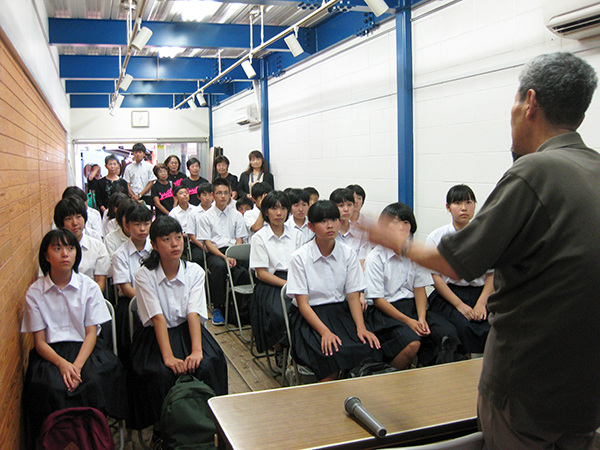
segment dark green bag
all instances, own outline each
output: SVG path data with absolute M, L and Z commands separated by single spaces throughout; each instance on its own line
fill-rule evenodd
M 191 375 L 181 375 L 165 397 L 161 412 L 160 427 L 164 450 L 185 450 L 189 449 L 202 450 L 215 450 L 215 442 L 216 426 L 207 401 L 216 394 L 208 385 Z

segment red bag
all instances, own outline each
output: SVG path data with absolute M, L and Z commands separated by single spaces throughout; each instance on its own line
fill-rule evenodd
M 60 410 L 53 413 L 46 418 L 42 426 L 40 437 L 40 449 L 45 450 L 115 450 L 114 441 L 106 418 L 99 410 L 89 407 L 79 407 Z

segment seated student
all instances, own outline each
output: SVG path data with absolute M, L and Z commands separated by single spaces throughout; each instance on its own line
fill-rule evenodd
M 102 241 L 103 237 L 102 219 L 98 211 L 88 206 L 88 201 L 87 196 L 83 190 L 76 186 L 68 186 L 63 192 L 62 197 L 63 199 L 67 197 L 72 196 L 79 198 L 85 205 L 87 213 L 86 230 L 88 235 Z
M 289 261 L 293 252 L 303 244 L 303 236 L 299 231 L 286 224 L 291 205 L 287 196 L 282 191 L 272 191 L 261 201 L 261 212 L 266 225 L 254 234 L 251 239 L 250 268 L 256 270 L 256 276 L 259 280 L 255 286 L 251 302 L 251 314 L 252 334 L 254 338 L 259 352 L 263 352 L 270 348 L 275 347 L 277 364 L 283 364 L 282 346 L 280 342 L 285 335 L 285 321 L 280 299 L 281 289 L 286 283 Z
M 164 164 L 158 163 L 153 168 L 153 172 L 156 178 L 156 180 L 152 186 L 151 191 L 151 196 L 153 200 L 157 217 L 161 215 L 169 215 L 169 212 L 173 209 L 174 201 L 173 184 L 168 181 L 168 169 Z
M 215 158 L 214 160 L 213 183 L 216 179 L 221 178 L 227 180 L 230 186 L 231 190 L 231 199 L 236 200 L 238 197 L 237 191 L 238 187 L 238 177 L 228 172 L 229 167 L 230 163 L 228 158 L 224 154 Z
M 189 176 L 181 181 L 181 186 L 187 187 L 189 194 L 189 202 L 194 206 L 198 206 L 200 202 L 198 194 L 198 186 L 205 183 L 209 181 L 199 175 L 200 169 L 201 167 L 200 162 L 197 158 L 193 157 L 187 160 L 186 165 L 190 174 Z
M 429 296 L 430 309 L 448 320 L 456 327 L 461 343 L 461 351 L 468 356 L 472 353 L 482 353 L 490 328 L 487 318 L 487 301 L 493 290 L 493 271 L 489 271 L 484 275 L 469 282 L 462 280 L 453 280 L 437 273 L 432 274 L 435 289 Z M 448 190 L 446 208 L 451 213 L 452 222 L 433 231 L 427 238 L 426 245 L 436 247 L 445 235 L 452 234 L 466 227 L 474 216 L 476 200 L 474 192 L 467 185 L 457 185 Z
M 354 212 L 355 206 L 353 193 L 348 189 L 340 188 L 333 191 L 330 195 L 330 200 L 336 203 L 340 211 L 340 229 L 336 240 L 344 243 L 355 250 L 362 267 L 364 268 L 364 262 L 368 253 L 370 250 L 370 246 L 367 233 L 357 227 L 350 222 L 350 218 Z
M 45 418 L 54 411 L 67 408 L 85 406 L 93 407 L 118 419 L 127 418 L 127 396 L 124 369 L 115 355 L 105 344 L 97 339 L 99 325 L 111 319 L 102 294 L 97 284 L 82 274 L 77 272 L 82 253 L 75 234 L 63 228 L 49 231 L 43 238 L 39 252 L 39 264 L 44 276 L 33 283 L 27 291 L 24 315 L 21 329 L 22 333 L 33 333 L 34 348 L 30 352 L 23 393 L 25 415 L 29 423 L 28 435 L 35 439 Z
M 200 324 L 208 318 L 204 286 L 204 271 L 198 265 L 180 260 L 183 253 L 183 236 L 180 224 L 172 218 L 163 216 L 156 219 L 150 228 L 151 253 L 135 276 L 138 311 L 143 327 L 136 331 L 132 342 L 130 388 L 132 403 L 132 419 L 130 423 L 134 429 L 143 429 L 159 421 L 163 401 L 169 390 L 175 383 L 179 375 L 191 374 L 211 387 L 217 395 L 226 395 L 228 391 L 227 361 L 219 345 L 207 329 Z
M 427 310 L 427 299 L 425 287 L 431 284 L 431 276 L 428 270 L 382 246 L 377 246 L 368 256 L 365 267 L 365 277 L 367 281 L 366 298 L 372 300 L 381 313 L 376 313 L 369 307 L 367 321 L 376 331 L 386 326 L 389 322 L 385 315 L 400 323 L 408 325 L 402 331 L 406 344 L 421 341 L 420 348 L 414 344 L 407 355 L 408 363 L 414 356 L 415 350 L 419 350 L 419 364 L 426 366 L 434 364 L 441 348 L 444 337 L 448 337 L 447 348 L 456 348 L 460 343 L 456 330 L 452 324 L 438 315 Z M 417 226 L 413 212 L 407 205 L 398 202 L 389 205 L 383 210 L 380 220 L 385 218 L 390 220 L 388 226 L 407 231 L 412 235 L 416 232 Z
M 251 211 L 254 207 L 254 202 L 249 198 L 245 196 L 239 199 L 235 202 L 237 211 L 244 216 L 246 212 Z
M 152 247 L 148 237 L 152 217 L 152 213 L 143 203 L 138 203 L 133 207 L 128 209 L 123 221 L 124 228 L 129 234 L 129 239 L 122 244 L 114 254 L 112 258 L 113 268 L 113 284 L 118 286 L 120 292 L 116 308 L 116 315 L 117 337 L 119 357 L 126 365 L 129 361 L 130 337 L 128 314 L 130 300 L 136 295 L 135 282 L 135 275 L 141 266 L 141 262 L 150 254 Z
M 181 161 L 178 156 L 173 154 L 174 155 L 170 155 L 165 159 L 164 164 L 168 169 L 168 181 L 172 183 L 173 186 L 179 186 L 183 180 L 187 177 L 180 171 L 181 165 Z
M 303 189 L 308 193 L 310 197 L 309 200 L 309 207 L 317 201 L 318 201 L 320 196 L 319 193 L 316 188 L 312 187 L 307 187 Z
M 82 257 L 78 268 L 79 272 L 96 281 L 102 292 L 104 292 L 106 285 L 106 279 L 110 272 L 111 266 L 110 258 L 104 244 L 99 240 L 89 236 L 85 230 L 85 224 L 87 220 L 87 209 L 78 197 L 66 197 L 58 202 L 54 211 L 54 222 L 58 227 L 67 229 L 73 233 L 77 239 L 81 247 Z
M 197 239 L 198 229 L 199 231 L 200 218 L 204 213 L 210 209 L 214 198 L 212 184 L 208 183 L 204 183 L 198 186 L 198 196 L 200 200 L 199 207 L 195 208 L 188 219 L 188 235 L 191 247 L 192 261 L 200 265 L 204 268 L 204 245 L 202 241 Z
M 338 207 L 332 201 L 317 201 L 309 210 L 309 226 L 315 233 L 315 239 L 300 247 L 292 256 L 289 267 L 286 293 L 294 299 L 289 315 L 293 343 L 292 350 L 294 358 L 300 363 L 309 367 L 320 381 L 327 381 L 336 379 L 340 370 L 349 370 L 369 357 L 381 361 L 383 356 L 381 352 L 379 340 L 365 325 L 358 293 L 365 288 L 363 272 L 357 259 L 356 252 L 346 245 L 335 240 L 340 228 L 340 213 Z
M 128 199 L 128 197 L 125 193 L 121 192 L 114 192 L 110 197 L 102 219 L 103 230 L 104 234 L 104 239 L 106 240 L 107 235 L 113 231 L 119 228 L 119 227 L 116 221 L 116 212 L 120 204 L 124 201 Z
M 202 240 L 208 251 L 207 256 L 207 270 L 209 274 L 209 284 L 211 291 L 211 300 L 214 306 L 212 324 L 219 326 L 224 325 L 225 321 L 221 311 L 225 305 L 225 298 L 227 278 L 227 263 L 233 270 L 232 276 L 242 277 L 246 269 L 237 265 L 237 260 L 225 256 L 226 249 L 233 245 L 240 244 L 247 235 L 247 231 L 242 215 L 234 209 L 228 207 L 231 200 L 231 187 L 225 178 L 217 178 L 213 183 L 213 192 L 215 199 L 215 204 L 200 217 L 200 224 L 198 228 L 196 238 Z
M 303 237 L 303 243 L 308 242 L 314 236 L 314 232 L 308 227 L 308 223 L 307 212 L 309 207 L 310 197 L 309 193 L 303 189 L 294 189 L 292 188 L 286 193 L 290 201 L 291 207 L 291 213 L 289 218 L 286 223 L 288 225 L 296 229 L 302 233 Z
M 251 190 L 252 199 L 254 203 L 252 210 L 249 211 L 244 214 L 244 221 L 248 230 L 248 239 L 251 239 L 252 235 L 261 229 L 265 224 L 263 220 L 263 216 L 261 213 L 261 204 L 263 200 L 269 192 L 274 191 L 271 185 L 265 182 L 260 182 L 252 185 Z
M 104 243 L 112 263 L 112 258 L 120 246 L 129 239 L 129 233 L 128 229 L 125 229 L 124 223 L 124 219 L 128 211 L 136 206 L 138 202 L 128 197 L 116 208 L 115 221 L 118 227 L 117 229 L 107 234 L 104 240 Z
M 353 192 L 355 203 L 354 213 L 350 219 L 352 224 L 357 224 L 363 227 L 371 227 L 375 225 L 375 221 L 361 213 L 362 208 L 366 199 L 366 193 L 360 185 L 356 184 L 351 184 L 345 188 Z
M 121 167 L 117 157 L 112 153 L 105 158 L 105 166 L 108 171 L 107 175 L 96 182 L 96 204 L 103 215 L 108 207 L 108 202 L 112 194 L 116 192 L 121 192 L 127 194 L 128 190 L 126 181 L 119 177 L 120 173 Z
M 192 215 L 197 208 L 191 204 L 191 200 L 188 188 L 185 186 L 181 185 L 173 189 L 178 204 L 169 212 L 169 216 L 175 218 L 181 225 L 186 238 L 192 227 L 191 218 Z M 193 196 L 197 197 L 199 196 L 195 195 Z

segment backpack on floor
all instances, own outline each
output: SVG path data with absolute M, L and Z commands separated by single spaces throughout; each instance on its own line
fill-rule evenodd
M 89 407 L 79 407 L 60 410 L 49 415 L 43 423 L 40 435 L 40 449 L 45 450 L 68 450 L 72 449 L 85 450 L 114 450 L 114 441 L 106 418 L 99 410 Z
M 163 403 L 160 420 L 160 427 L 164 450 L 182 450 L 186 449 L 207 450 L 215 450 L 215 442 L 216 426 L 207 401 L 216 394 L 208 385 L 191 375 L 181 375 L 177 380 L 175 385 L 168 392 Z

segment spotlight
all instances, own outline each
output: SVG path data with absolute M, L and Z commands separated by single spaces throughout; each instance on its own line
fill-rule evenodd
M 110 114 L 113 116 L 115 116 L 117 112 L 123 103 L 124 97 L 122 94 L 118 94 L 118 96 L 117 96 L 114 104 L 112 109 L 110 110 Z
M 138 32 L 132 42 L 131 46 L 137 50 L 137 51 L 141 51 L 151 37 L 153 33 L 149 28 L 143 26 Z
M 127 74 L 122 78 L 121 84 L 120 82 L 119 88 L 123 90 L 123 91 L 127 91 L 130 85 L 133 80 L 133 78 L 131 75 Z
M 303 53 L 304 51 L 295 34 L 291 34 L 284 39 L 284 40 L 286 44 L 290 50 L 293 56 L 296 57 Z
M 365 1 L 368 6 L 377 17 L 378 17 L 387 11 L 389 7 L 388 6 L 384 0 L 365 0 Z
M 197 99 L 200 106 L 206 106 L 207 104 L 206 100 L 202 92 L 201 92 L 196 95 L 196 99 Z
M 189 102 L 187 102 L 191 110 L 196 110 L 197 108 L 197 106 L 193 98 L 192 98 L 187 101 Z
M 256 73 L 251 64 L 250 60 L 245 60 L 241 65 L 245 73 L 248 78 L 252 78 L 256 76 Z

